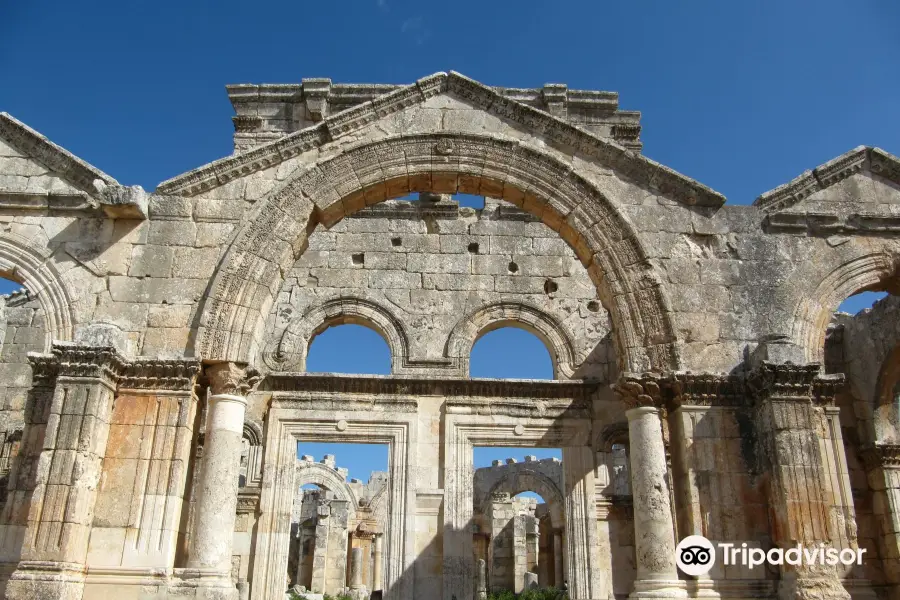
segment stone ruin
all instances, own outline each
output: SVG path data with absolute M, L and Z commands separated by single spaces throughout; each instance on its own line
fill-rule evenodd
M 619 109 L 617 94 L 550 84 L 534 89 L 489 87 L 457 73 L 438 73 L 407 85 L 356 85 L 309 78 L 296 85 L 229 85 L 234 110 L 234 153 L 163 182 L 152 192 L 120 183 L 7 114 L 0 114 L 0 273 L 25 289 L 0 301 L 0 490 L 0 594 L 10 599 L 282 599 L 292 576 L 345 569 L 343 582 L 356 598 L 372 593 L 397 600 L 482 598 L 495 587 L 564 582 L 572 599 L 711 598 L 900 599 L 900 451 L 898 407 L 900 345 L 896 295 L 855 316 L 834 314 L 842 300 L 860 291 L 900 290 L 900 159 L 878 148 L 860 146 L 743 205 L 726 204 L 723 195 L 642 155 L 640 113 Z M 692 534 L 766 550 L 807 544 L 866 550 L 863 564 L 838 568 L 716 565 L 704 576 L 687 576 L 675 567 L 675 541 Z M 293 521 L 298 484 L 311 468 L 297 460 L 296 441 L 386 443 L 390 459 L 379 497 L 330 469 Z M 554 362 L 554 381 L 472 379 L 469 352 L 479 336 L 505 325 L 524 328 L 543 340 Z M 389 377 L 306 373 L 308 345 L 324 328 L 359 323 L 379 332 L 392 350 Z M 481 487 L 487 476 L 472 466 L 474 446 L 561 447 L 563 459 L 553 477 L 537 469 Z M 326 521 L 346 511 L 347 533 L 333 562 L 300 553 Z M 520 479 L 558 488 L 544 506 L 510 501 Z M 483 209 L 459 207 L 457 194 L 485 197 Z M 546 465 L 535 461 L 488 468 L 516 470 Z

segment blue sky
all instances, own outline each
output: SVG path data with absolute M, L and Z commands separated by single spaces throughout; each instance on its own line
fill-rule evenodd
M 743 203 L 860 144 L 875 145 L 900 155 L 900 120 L 894 117 L 900 92 L 900 4 L 894 0 L 724 2 L 720 0 L 619 2 L 530 2 L 355 0 L 340 2 L 266 2 L 139 0 L 68 2 L 5 2 L 0 20 L 0 110 L 7 111 L 123 183 L 153 189 L 159 182 L 231 152 L 231 109 L 223 86 L 228 83 L 297 82 L 303 77 L 329 77 L 338 82 L 408 82 L 438 71 L 456 70 L 490 85 L 534 87 L 553 81 L 575 88 L 619 91 L 621 108 L 642 111 L 644 154 L 726 194 L 730 203 Z M 501 331 L 492 335 L 486 361 L 505 362 L 534 377 L 541 373 L 543 356 Z M 376 342 L 358 342 L 367 361 L 378 354 Z M 515 358 L 518 350 L 535 359 Z

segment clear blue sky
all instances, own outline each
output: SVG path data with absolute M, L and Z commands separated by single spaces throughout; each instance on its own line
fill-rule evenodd
M 623 2 L 412 2 L 376 0 L 337 2 L 127 1 L 61 2 L 4 2 L 0 24 L 0 107 L 125 184 L 139 184 L 150 190 L 167 178 L 231 153 L 231 109 L 223 86 L 228 83 L 297 82 L 303 77 L 329 77 L 338 82 L 409 82 L 437 71 L 456 70 L 487 84 L 527 88 L 557 81 L 575 88 L 619 91 L 621 108 L 642 111 L 644 154 L 724 193 L 731 203 L 750 203 L 756 196 L 858 145 L 875 145 L 900 154 L 900 119 L 895 118 L 900 92 L 900 4 L 894 0 L 857 1 L 725 2 L 720 0 Z M 502 331 L 484 338 L 486 360 L 510 362 L 527 376 L 540 377 L 543 357 L 523 362 L 513 352 L 530 353 L 519 337 L 505 338 Z M 355 342 L 365 358 L 359 370 L 376 370 L 377 342 Z M 327 331 L 318 343 L 330 345 Z

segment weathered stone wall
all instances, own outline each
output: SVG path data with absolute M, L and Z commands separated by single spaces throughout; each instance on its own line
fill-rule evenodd
M 638 114 L 618 110 L 617 97 L 550 85 L 538 90 L 490 88 L 455 73 L 440 73 L 406 86 L 337 86 L 314 80 L 298 86 L 233 88 L 237 153 L 164 182 L 151 194 L 121 184 L 4 113 L 0 119 L 0 273 L 24 285 L 34 300 L 7 300 L 3 345 L 4 425 L 24 424 L 0 526 L 5 593 L 9 598 L 136 598 L 143 594 L 201 597 L 210 590 L 271 600 L 281 592 L 290 501 L 275 494 L 296 465 L 295 435 L 337 442 L 346 438 L 391 444 L 391 484 L 384 496 L 386 597 L 468 598 L 474 587 L 472 446 L 476 444 L 562 447 L 567 458 L 560 488 L 565 514 L 564 569 L 573 599 L 713 593 L 742 598 L 820 594 L 831 600 L 872 597 L 871 581 L 893 599 L 900 594 L 900 454 L 894 426 L 892 300 L 843 325 L 841 359 L 828 362 L 849 376 L 849 391 L 811 364 L 826 358 L 825 332 L 840 301 L 859 290 L 898 291 L 900 160 L 876 148 L 857 148 L 742 206 L 723 205 L 723 196 L 640 155 Z M 687 532 L 769 546 L 795 540 L 865 546 L 875 558 L 859 573 L 714 571 L 722 584 L 680 583 L 668 546 Z M 542 338 L 553 356 L 559 382 L 468 382 L 468 353 L 477 337 L 500 325 L 524 326 Z M 308 344 L 325 326 L 361 322 L 381 332 L 392 349 L 392 375 L 386 378 L 314 377 L 303 373 Z M 460 210 L 452 201 L 384 202 L 420 193 L 487 197 L 484 211 Z M 630 487 L 598 467 L 616 443 L 628 445 Z M 346 555 L 347 540 L 326 538 Z

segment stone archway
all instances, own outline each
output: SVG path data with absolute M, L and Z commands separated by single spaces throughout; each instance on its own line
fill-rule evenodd
M 554 378 L 571 378 L 575 370 L 575 361 L 572 341 L 561 324 L 538 308 L 521 303 L 501 302 L 482 307 L 459 322 L 454 328 L 447 342 L 445 355 L 456 362 L 463 376 L 468 376 L 470 355 L 473 347 L 480 337 L 493 330 L 508 326 L 522 328 L 538 337 L 545 345 L 551 356 L 554 372 Z
M 45 350 L 49 350 L 53 340 L 68 341 L 72 339 L 75 320 L 72 300 L 59 274 L 54 267 L 48 250 L 35 247 L 29 240 L 15 234 L 7 232 L 0 236 L 0 273 L 9 278 L 22 284 L 38 301 L 47 320 L 45 339 Z
M 631 225 L 611 201 L 567 165 L 545 152 L 516 141 L 489 135 L 453 134 L 424 134 L 390 137 L 346 149 L 338 155 L 322 160 L 297 174 L 279 191 L 261 202 L 252 219 L 244 225 L 223 257 L 201 312 L 198 351 L 205 359 L 254 362 L 262 349 L 265 321 L 285 273 L 304 250 L 308 233 L 318 224 L 330 226 L 363 207 L 412 192 L 467 193 L 502 198 L 537 216 L 568 242 L 590 275 L 612 318 L 620 366 L 626 371 L 671 370 L 679 365 L 668 299 Z

